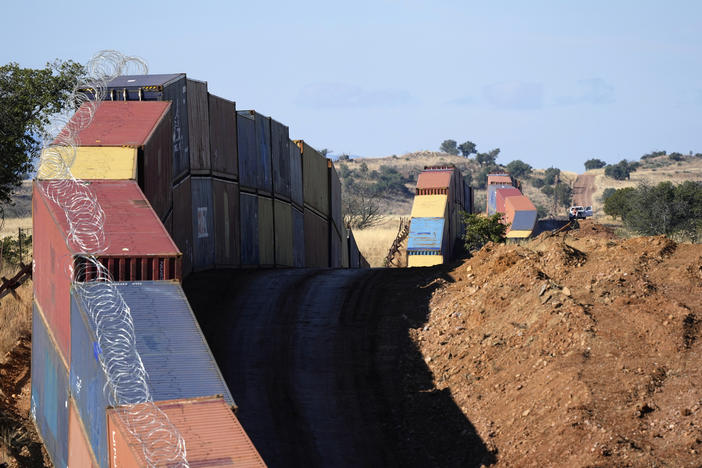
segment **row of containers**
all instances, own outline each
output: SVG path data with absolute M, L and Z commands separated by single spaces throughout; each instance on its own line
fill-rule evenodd
M 135 180 L 93 180 L 87 183 L 105 213 L 104 222 L 105 248 L 99 258 L 116 280 L 112 283 L 95 281 L 96 272 L 86 261 L 82 251 L 70 241 L 70 227 L 64 209 L 48 196 L 58 181 L 36 180 L 33 187 L 34 259 L 34 293 L 31 376 L 31 413 L 54 467 L 149 467 L 139 430 L 145 429 L 130 424 L 139 408 L 132 405 L 110 407 L 111 391 L 104 369 L 115 352 L 104 344 L 132 332 L 138 356 L 131 364 L 140 363 L 148 377 L 151 401 L 166 418 L 150 428 L 168 438 L 178 432 L 185 442 L 186 457 L 191 466 L 265 466 L 264 462 L 235 416 L 236 405 L 181 287 L 183 257 Z M 95 305 L 115 301 L 117 293 L 130 312 L 129 320 L 118 320 L 96 314 Z M 130 360 L 129 350 L 124 349 L 124 359 Z M 70 184 L 60 186 L 65 191 Z
M 502 222 L 508 225 L 506 237 L 513 239 L 525 239 L 531 235 L 535 227 L 538 217 L 537 210 L 533 204 L 521 191 L 521 184 L 507 173 L 488 174 L 486 212 L 489 216 L 498 213 L 503 213 Z
M 462 221 L 463 213 L 472 213 L 474 196 L 472 187 L 466 184 L 460 171 L 454 166 L 428 166 L 419 174 L 411 214 L 407 251 L 407 267 L 430 266 L 440 264 L 451 259 L 461 248 L 464 225 Z
M 72 123 L 78 124 L 90 114 L 91 124 L 78 133 L 77 150 L 69 154 L 73 176 L 80 179 L 136 180 L 183 255 L 183 274 L 219 267 L 306 267 L 359 268 L 369 266 L 359 251 L 351 231 L 344 226 L 341 213 L 341 185 L 333 163 L 305 141 L 290 139 L 288 126 L 252 110 L 237 111 L 235 103 L 207 92 L 207 83 L 187 78 L 185 74 L 163 75 L 134 75 L 117 77 L 107 84 L 106 93 L 97 109 L 84 105 L 75 115 Z

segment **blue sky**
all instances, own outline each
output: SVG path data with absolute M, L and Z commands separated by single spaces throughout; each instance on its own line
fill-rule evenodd
M 56 57 L 86 62 L 96 50 L 113 49 L 145 59 L 152 73 L 186 72 L 191 77 L 207 81 L 211 92 L 236 101 L 238 109 L 255 109 L 289 125 L 292 137 L 306 139 L 315 147 L 365 156 L 383 156 L 425 149 L 436 150 L 443 139 L 472 140 L 483 152 L 499 146 L 501 164 L 519 158 L 537 167 L 555 166 L 581 172 L 585 160 L 596 157 L 612 162 L 657 150 L 702 153 L 702 1 L 528 1 L 478 2 L 451 0 L 300 1 L 296 2 L 271 1 L 187 2 L 174 0 L 160 5 L 150 2 L 87 3 L 70 1 L 20 2 L 4 5 L 0 25 L 0 63 L 15 62 L 35 68 Z

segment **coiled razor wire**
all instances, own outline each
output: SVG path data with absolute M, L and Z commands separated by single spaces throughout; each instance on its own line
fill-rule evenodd
M 63 209 L 68 223 L 68 242 L 73 252 L 82 252 L 77 263 L 72 257 L 68 270 L 75 288 L 81 295 L 90 320 L 95 324 L 99 361 L 106 378 L 104 393 L 110 406 L 119 407 L 116 413 L 132 436 L 141 444 L 145 460 L 149 466 L 188 467 L 185 442 L 180 433 L 153 401 L 148 381 L 148 375 L 136 347 L 136 338 L 131 312 L 105 266 L 96 258 L 108 248 L 104 229 L 105 214 L 89 185 L 73 176 L 70 169 L 76 156 L 79 132 L 89 125 L 98 107 L 105 96 L 107 83 L 114 78 L 132 71 L 142 74 L 147 74 L 147 66 L 140 58 L 125 56 L 115 51 L 99 51 L 86 66 L 87 76 L 72 91 L 66 107 L 76 113 L 70 116 L 69 111 L 55 117 L 44 139 L 50 143 L 44 145 L 36 177 L 46 181 L 37 185 L 44 195 Z

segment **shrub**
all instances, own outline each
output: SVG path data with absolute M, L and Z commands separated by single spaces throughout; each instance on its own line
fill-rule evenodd
M 490 216 L 486 216 L 481 214 L 471 214 L 463 213 L 463 220 L 465 227 L 465 232 L 464 237 L 465 247 L 468 252 L 478 250 L 488 242 L 492 242 L 499 243 L 504 242 L 506 231 L 509 226 L 501 222 L 503 215 L 501 212 Z

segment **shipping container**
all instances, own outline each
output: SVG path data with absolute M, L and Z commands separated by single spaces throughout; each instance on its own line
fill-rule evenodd
M 505 173 L 494 173 L 488 174 L 487 183 L 489 186 L 494 184 L 499 185 L 515 185 L 513 180 L 509 174 Z
M 86 182 L 104 212 L 104 249 L 97 258 L 108 270 L 115 280 L 138 280 L 181 279 L 181 254 L 145 198 L 135 181 L 114 181 L 100 180 Z M 53 181 L 35 181 L 33 189 L 34 285 L 35 299 L 42 308 L 58 343 L 60 352 L 66 361 L 70 363 L 70 302 L 69 291 L 73 280 L 88 281 L 95 272 L 85 266 L 85 258 L 80 254 L 92 254 L 83 251 L 69 239 L 69 225 L 63 209 L 47 197 L 44 191 Z M 67 199 L 71 199 L 71 193 L 64 193 Z
M 464 209 L 467 213 L 471 214 L 481 210 L 476 210 L 474 206 L 474 199 L 473 188 L 464 182 Z
M 68 439 L 69 443 L 68 458 L 68 467 L 87 467 L 96 468 L 99 466 L 90 445 L 85 427 L 82 423 L 74 400 L 70 397 L 69 408 L 69 428 Z
M 416 186 L 417 190 L 442 189 L 451 189 L 454 181 L 452 171 L 440 170 L 425 170 L 418 175 L 417 184 Z
M 425 267 L 437 265 L 444 263 L 444 258 L 442 255 L 438 255 L 434 253 L 429 253 L 417 251 L 418 252 L 408 252 L 408 267 Z
M 182 253 L 182 273 L 184 277 L 190 274 L 193 269 L 193 257 L 194 253 L 193 242 L 193 227 L 191 177 L 188 176 L 173 187 L 173 215 L 172 219 L 173 229 L 173 239 L 179 249 Z
M 528 198 L 523 196 L 516 196 L 508 197 L 505 202 L 505 222 L 510 223 L 510 230 L 521 231 L 531 231 L 534 229 L 538 216 L 536 208 Z
M 191 179 L 192 201 L 193 247 L 193 271 L 200 271 L 213 268 L 215 257 L 214 214 L 212 179 L 209 177 L 197 177 L 193 176 Z
M 416 251 L 440 253 L 444 251 L 445 237 L 446 219 L 442 217 L 433 217 L 429 218 L 415 218 L 411 219 L 408 240 L 407 251 Z
M 349 264 L 350 268 L 361 268 L 361 256 L 354 236 L 352 231 L 349 231 Z
M 261 176 L 261 184 L 258 188 L 259 192 L 268 195 L 272 195 L 273 189 L 272 167 L 271 148 L 271 143 L 270 122 L 269 118 L 252 110 L 254 115 L 256 134 L 257 160 L 257 169 Z
M 310 268 L 321 268 L 328 267 L 329 263 L 329 224 L 327 220 L 321 217 L 312 211 L 305 209 L 304 214 L 305 254 L 305 267 Z
M 188 101 L 199 98 L 196 93 L 191 97 L 188 93 L 187 79 L 185 74 L 156 74 L 152 75 L 125 75 L 117 77 L 106 84 L 108 92 L 105 101 L 170 101 L 173 127 L 172 132 L 173 173 L 172 182 L 176 182 L 187 175 L 190 169 L 190 153 L 189 142 L 191 133 L 197 134 L 199 126 L 191 129 L 188 111 L 191 106 Z
M 505 202 L 508 197 L 517 196 L 522 196 L 522 193 L 517 189 L 513 187 L 509 187 L 507 188 L 497 189 L 495 193 L 495 204 L 496 212 L 506 213 Z
M 255 267 L 259 265 L 259 227 L 258 204 L 258 199 L 255 194 L 240 192 L 240 228 L 241 250 L 241 265 L 247 267 Z
M 334 268 L 340 268 L 342 264 L 342 241 L 340 233 L 337 230 L 334 225 L 330 223 L 329 230 L 329 244 L 330 248 L 329 259 L 329 267 Z
M 350 260 L 349 239 L 349 231 L 347 231 L 346 227 L 342 227 L 341 244 L 341 268 L 350 268 Z
M 211 171 L 210 148 L 209 117 L 207 83 L 200 81 L 188 79 L 187 82 L 189 141 L 190 167 L 190 173 L 194 175 L 209 175 Z
M 303 173 L 303 191 L 305 208 L 312 208 L 318 212 L 326 218 L 329 217 L 329 193 L 328 172 L 327 159 L 301 139 L 296 142 L 302 153 Z
M 291 184 L 291 199 L 292 203 L 302 210 L 304 205 L 303 182 L 302 165 L 302 157 L 300 149 L 297 144 L 289 140 L 290 162 Z
M 266 467 L 265 463 L 234 414 L 221 397 L 207 397 L 203 398 L 163 401 L 157 402 L 157 407 L 163 412 L 185 442 L 188 465 L 195 467 L 215 466 L 222 467 Z M 131 408 L 110 408 L 106 413 L 109 431 L 112 436 L 109 458 L 111 468 L 144 468 L 148 466 L 140 443 L 124 423 Z
M 513 185 L 499 184 L 493 184 L 487 186 L 487 208 L 486 210 L 488 215 L 494 215 L 497 211 L 497 202 L 496 198 L 497 190 L 502 189 L 509 188 L 513 188 Z
M 275 199 L 274 204 L 275 245 L 275 260 L 276 266 L 290 267 L 294 266 L 293 233 L 293 209 L 290 203 L 281 200 Z
M 302 268 L 306 266 L 305 263 L 305 228 L 303 211 L 299 210 L 293 206 L 292 211 L 293 233 L 293 265 L 298 268 Z
M 38 432 L 55 467 L 66 467 L 68 459 L 68 432 L 69 427 L 68 390 L 68 374 L 67 367 L 58 350 L 57 344 L 39 306 L 34 302 L 32 321 L 31 385 L 31 406 L 30 413 L 35 422 Z
M 124 180 L 137 180 L 138 162 L 138 150 L 134 147 L 106 147 L 84 146 L 73 147 L 69 146 L 52 146 L 42 151 L 42 158 L 53 158 L 59 155 L 71 170 L 71 175 L 77 179 L 101 179 Z M 54 173 L 48 166 L 44 166 L 37 172 L 37 179 L 43 180 L 60 179 L 66 178 L 66 173 Z
M 107 380 L 99 360 L 105 358 L 105 344 L 119 337 L 123 343 L 125 330 L 111 323 L 99 329 L 102 338 L 98 339 L 98 325 L 89 312 L 87 295 L 112 297 L 115 289 L 129 308 L 139 360 L 147 374 L 152 400 L 163 400 L 214 395 L 223 395 L 226 402 L 233 407 L 234 401 L 206 342 L 183 291 L 178 283 L 167 281 L 149 282 L 92 283 L 71 291 L 72 346 L 75 351 L 72 355 L 70 370 L 70 388 L 81 420 L 88 433 L 88 439 L 100 466 L 108 466 L 108 443 L 105 410 L 109 406 Z M 103 316 L 101 323 L 109 321 Z
M 209 94 L 210 153 L 212 176 L 230 180 L 238 180 L 238 173 L 237 128 L 237 116 L 234 102 L 214 95 Z
M 258 218 L 259 228 L 258 232 L 259 262 L 260 266 L 270 267 L 274 266 L 276 262 L 275 255 L 275 232 L 273 206 L 273 199 L 263 196 L 258 196 Z
M 414 198 L 411 214 L 411 218 L 445 217 L 447 214 L 447 199 L 448 195 L 416 195 Z
M 291 167 L 289 131 L 288 127 L 271 118 L 270 119 L 271 157 L 272 161 L 273 181 L 273 190 L 275 197 L 283 199 L 287 201 L 291 201 Z
M 328 169 L 329 191 L 329 207 L 330 219 L 338 232 L 341 234 L 342 230 L 341 183 L 338 174 L 331 160 L 327 158 Z
M 215 238 L 215 266 L 220 267 L 238 267 L 240 263 L 240 223 L 239 188 L 238 183 L 217 179 L 212 180 L 213 191 Z
M 237 136 L 239 175 L 240 187 L 254 190 L 262 185 L 262 175 L 258 167 L 258 160 L 256 138 L 256 131 L 254 114 L 250 111 L 237 111 Z

